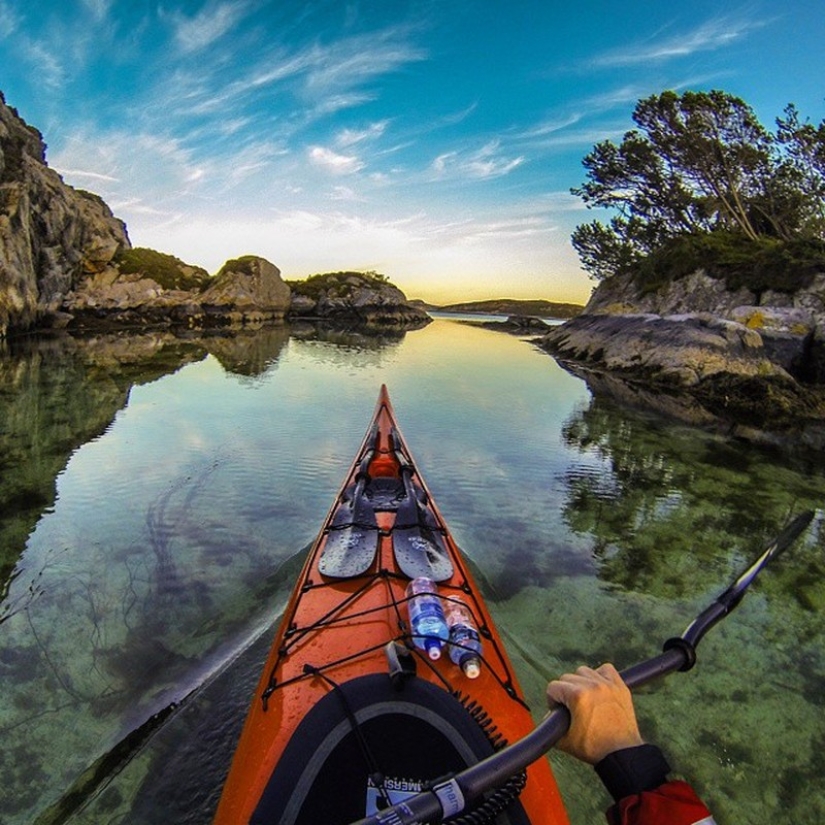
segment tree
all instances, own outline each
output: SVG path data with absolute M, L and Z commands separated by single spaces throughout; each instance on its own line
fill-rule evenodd
M 714 232 L 731 232 L 750 240 L 768 237 L 786 241 L 802 236 L 822 238 L 825 221 L 821 197 L 825 191 L 825 125 L 800 124 L 795 109 L 789 107 L 775 137 L 760 124 L 753 111 L 741 99 L 720 91 L 678 93 L 667 91 L 639 101 L 632 116 L 638 128 L 627 132 L 618 146 L 608 141 L 597 144 L 583 162 L 589 180 L 571 192 L 582 197 L 588 207 L 610 207 L 616 213 L 607 226 L 597 221 L 577 227 L 571 239 L 586 269 L 597 279 L 632 269 L 639 261 L 675 237 Z
M 782 169 L 782 174 L 797 194 L 804 193 L 808 196 L 799 198 L 800 222 L 806 225 L 808 237 L 825 237 L 825 120 L 816 127 L 808 121 L 801 123 L 795 105 L 789 104 L 785 110 L 785 118 L 777 118 L 777 141 L 785 150 Z

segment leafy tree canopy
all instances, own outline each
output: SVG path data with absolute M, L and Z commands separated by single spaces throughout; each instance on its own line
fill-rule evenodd
M 793 105 L 788 105 L 773 134 L 764 128 L 745 101 L 721 91 L 676 93 L 669 91 L 639 101 L 632 116 L 638 127 L 626 133 L 618 146 L 609 141 L 599 142 L 583 161 L 588 180 L 573 191 L 590 207 L 607 207 L 614 213 L 606 224 L 596 221 L 578 226 L 571 237 L 584 266 L 595 280 L 636 270 L 642 260 L 679 238 L 716 234 L 758 243 L 767 239 L 783 242 L 806 240 L 825 242 L 825 121 L 818 126 L 802 121 Z

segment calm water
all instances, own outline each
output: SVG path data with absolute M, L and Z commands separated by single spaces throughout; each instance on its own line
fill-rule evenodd
M 825 503 L 825 463 L 810 455 L 804 465 L 738 441 L 616 409 L 526 341 L 441 319 L 394 341 L 273 329 L 250 335 L 179 340 L 163 335 L 17 345 L 0 357 L 0 560 L 12 577 L 0 605 L 0 821 L 7 823 L 207 823 L 277 614 L 289 591 L 302 550 L 311 542 L 363 435 L 381 383 L 387 383 L 409 445 L 460 544 L 490 584 L 491 606 L 538 716 L 547 679 L 582 662 L 626 665 L 655 652 L 723 588 L 793 512 Z M 697 786 L 722 824 L 825 822 L 825 564 L 818 520 L 799 545 L 765 574 L 737 612 L 702 643 L 697 669 L 646 689 L 636 700 L 644 731 Z M 600 822 L 607 800 L 591 770 L 555 753 L 552 760 L 575 825 Z

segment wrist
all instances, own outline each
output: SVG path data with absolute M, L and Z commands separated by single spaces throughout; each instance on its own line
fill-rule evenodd
M 666 781 L 670 768 L 660 749 L 654 745 L 643 744 L 614 751 L 603 758 L 594 766 L 597 773 L 608 791 L 616 801 L 625 797 L 654 789 Z

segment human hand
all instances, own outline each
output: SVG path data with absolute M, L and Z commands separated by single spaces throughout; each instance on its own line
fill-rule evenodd
M 579 667 L 575 673 L 567 673 L 547 685 L 547 696 L 549 705 L 560 704 L 567 706 L 571 714 L 571 725 L 567 733 L 557 744 L 560 749 L 590 764 L 595 764 L 614 751 L 643 744 L 636 719 L 630 691 L 613 665 L 608 663 L 594 670 L 585 666 Z

